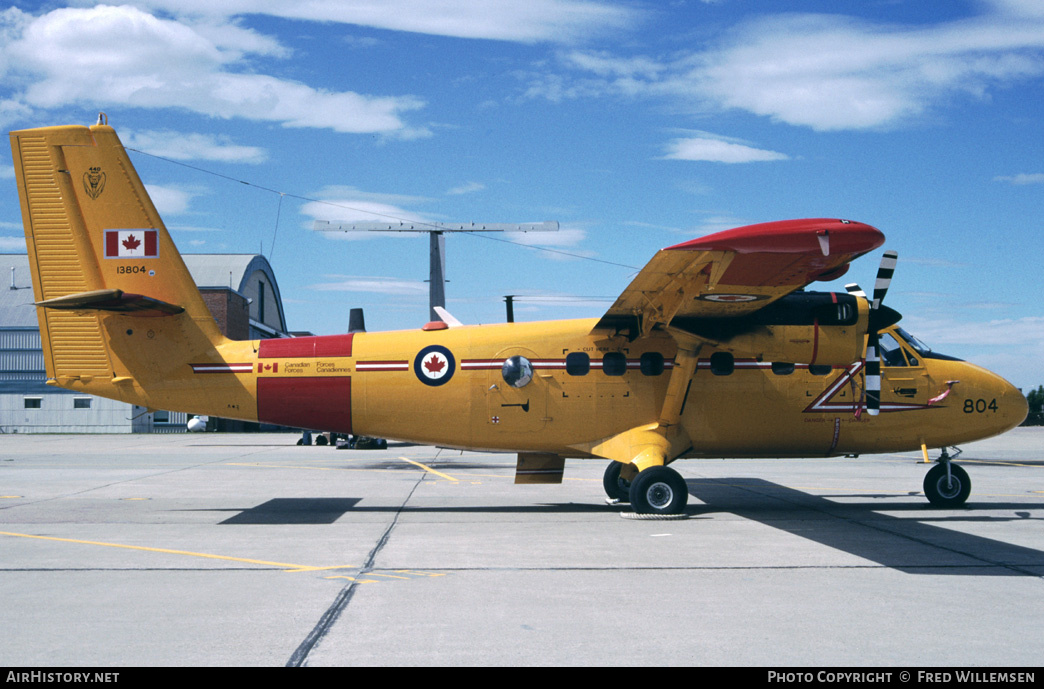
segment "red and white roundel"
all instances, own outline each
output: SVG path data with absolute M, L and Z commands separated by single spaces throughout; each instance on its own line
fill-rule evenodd
M 416 357 L 414 363 L 415 374 L 420 381 L 430 386 L 437 386 L 445 384 L 452 377 L 455 370 L 455 360 L 453 354 L 445 347 L 438 345 L 431 345 L 421 350 Z

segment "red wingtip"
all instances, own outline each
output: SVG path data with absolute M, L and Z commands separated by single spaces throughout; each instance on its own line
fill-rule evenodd
M 870 225 L 853 221 L 820 218 L 779 221 L 745 226 L 716 233 L 669 247 L 665 250 L 705 250 L 732 251 L 738 253 L 805 253 L 822 251 L 821 237 L 825 234 L 829 239 L 829 254 L 861 254 L 872 250 L 884 244 L 884 233 Z

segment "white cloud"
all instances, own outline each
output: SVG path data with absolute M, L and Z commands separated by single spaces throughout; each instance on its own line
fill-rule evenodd
M 170 130 L 158 131 L 144 131 L 122 130 L 120 134 L 121 139 L 126 147 L 140 150 L 146 153 L 175 160 L 199 160 L 259 164 L 267 160 L 267 152 L 261 148 L 234 144 L 230 137 L 195 133 L 184 133 Z
M 312 0 L 308 2 L 286 2 L 282 0 L 235 0 L 216 2 L 209 0 L 143 0 L 139 5 L 162 9 L 175 15 L 204 16 L 225 18 L 238 15 L 257 14 L 461 38 L 486 39 L 527 43 L 546 42 L 575 42 L 612 31 L 634 27 L 642 16 L 636 9 L 588 0 L 483 0 L 382 0 L 378 2 L 345 2 L 337 0 Z
M 0 252 L 11 253 L 26 253 L 26 241 L 24 236 L 18 237 L 6 237 L 0 236 Z
M 741 27 L 724 46 L 692 56 L 690 71 L 680 74 L 675 86 L 692 88 L 721 107 L 742 109 L 791 124 L 807 126 L 817 130 L 856 129 L 895 125 L 961 92 L 981 97 L 989 87 L 1040 74 L 1044 65 L 1034 51 L 1044 46 L 1044 26 L 1039 22 L 1015 22 L 1002 15 L 914 28 L 875 24 L 839 16 L 817 15 L 784 15 L 755 20 Z
M 323 276 L 333 281 L 311 285 L 307 288 L 318 291 L 330 291 L 363 292 L 396 295 L 421 295 L 429 293 L 428 286 L 426 282 L 383 277 L 353 276 Z
M 425 129 L 409 126 L 403 119 L 405 113 L 422 108 L 425 103 L 412 96 L 368 96 L 348 91 L 334 92 L 251 71 L 247 56 L 284 57 L 289 53 L 274 40 L 228 23 L 214 22 L 193 25 L 174 20 L 158 18 L 133 7 L 101 5 L 85 9 L 58 9 L 33 19 L 16 10 L 0 14 L 1 70 L 6 70 L 5 81 L 22 89 L 0 109 L 16 112 L 21 108 L 47 108 L 103 102 L 109 105 L 152 108 L 178 107 L 209 116 L 277 122 L 288 127 L 324 128 L 346 133 L 375 133 L 412 138 L 429 134 Z
M 986 98 L 992 89 L 1044 74 L 1044 13 L 1034 4 L 1018 0 L 996 0 L 982 16 L 931 25 L 904 26 L 878 23 L 839 15 L 784 14 L 755 18 L 732 29 L 720 40 L 701 49 L 653 58 L 575 51 L 559 56 L 558 64 L 572 71 L 531 76 L 525 95 L 557 101 L 574 98 L 610 96 L 667 98 L 685 110 L 701 113 L 716 109 L 738 109 L 793 125 L 820 130 L 842 130 L 893 127 L 943 105 L 954 97 Z
M 726 214 L 724 215 L 709 215 L 702 220 L 696 225 L 684 233 L 687 234 L 701 236 L 711 234 L 736 228 L 751 224 L 751 221 Z
M 1044 184 L 1044 173 L 1022 173 L 1011 176 L 1001 176 L 993 177 L 994 181 L 1007 182 L 1016 185 Z
M 740 163 L 785 160 L 790 159 L 787 155 L 773 151 L 755 148 L 742 144 L 717 138 L 694 137 L 676 139 L 668 144 L 665 158 L 679 160 L 719 162 L 732 164 Z
M 146 184 L 148 194 L 161 217 L 177 215 L 188 211 L 192 198 L 198 195 L 198 192 L 179 186 Z
M 485 185 L 477 182 L 468 182 L 464 184 L 453 188 L 445 192 L 450 195 L 460 195 L 472 193 L 484 190 L 486 187 Z
M 571 247 L 579 245 L 586 237 L 586 232 L 578 227 L 560 227 L 558 231 L 508 232 L 503 233 L 504 238 L 512 242 L 528 246 L 549 247 Z
M 369 192 L 345 186 L 329 186 L 314 194 L 319 200 L 308 202 L 301 206 L 301 214 L 310 219 L 305 226 L 311 231 L 315 220 L 333 223 L 371 222 L 386 223 L 393 225 L 401 223 L 424 223 L 432 221 L 416 212 L 405 209 L 402 205 L 427 201 L 423 197 Z M 393 236 L 412 236 L 410 232 L 323 232 L 329 238 L 353 240 Z

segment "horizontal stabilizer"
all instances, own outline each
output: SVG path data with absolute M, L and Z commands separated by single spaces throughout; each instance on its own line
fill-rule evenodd
M 96 310 L 121 313 L 137 316 L 150 317 L 176 315 L 185 311 L 183 307 L 138 294 L 126 293 L 119 289 L 104 289 L 72 294 L 39 302 L 35 305 L 46 308 L 75 311 Z

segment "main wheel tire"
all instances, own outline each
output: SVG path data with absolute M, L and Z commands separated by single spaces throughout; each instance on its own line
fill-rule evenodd
M 687 505 L 688 492 L 686 483 L 679 473 L 665 466 L 654 466 L 641 471 L 631 483 L 630 494 L 630 501 L 635 513 L 642 514 L 681 514 Z
M 621 462 L 611 461 L 604 472 L 603 479 L 603 487 L 608 497 L 623 503 L 630 503 L 630 493 L 631 481 L 621 478 L 621 472 L 624 466 Z
M 971 482 L 967 473 L 961 466 L 949 463 L 950 481 L 947 476 L 947 467 L 943 464 L 937 464 L 929 471 L 925 477 L 923 485 L 925 495 L 933 506 L 944 508 L 950 508 L 959 507 L 967 501 L 971 491 Z

